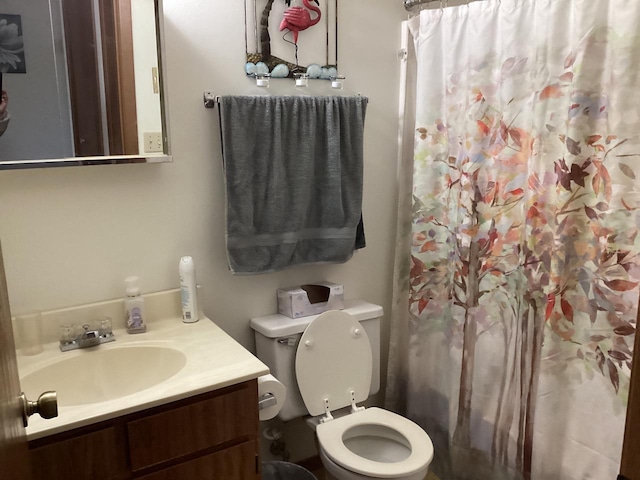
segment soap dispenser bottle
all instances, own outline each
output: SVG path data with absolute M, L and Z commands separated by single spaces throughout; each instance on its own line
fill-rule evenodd
M 142 333 L 146 331 L 146 326 L 144 322 L 144 299 L 140 294 L 140 290 L 138 286 L 138 277 L 134 276 L 125 278 L 126 295 L 124 299 L 125 317 L 127 332 L 131 334 L 138 333 Z

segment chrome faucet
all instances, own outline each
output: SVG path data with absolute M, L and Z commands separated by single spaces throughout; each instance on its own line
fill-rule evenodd
M 113 333 L 110 318 L 105 318 L 100 321 L 98 326 L 94 326 L 87 324 L 80 326 L 73 324 L 61 325 L 60 346 L 60 350 L 64 352 L 71 350 L 90 347 L 113 341 L 115 341 L 115 337 Z

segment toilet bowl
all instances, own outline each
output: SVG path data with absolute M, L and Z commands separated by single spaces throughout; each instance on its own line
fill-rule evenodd
M 433 444 L 424 430 L 412 421 L 394 413 L 377 407 L 365 408 L 357 404 L 365 401 L 371 393 L 377 391 L 379 382 L 379 320 L 382 315 L 381 307 L 356 301 L 343 311 L 331 311 L 306 319 L 291 319 L 277 314 L 251 320 L 251 326 L 256 332 L 257 356 L 268 365 L 275 376 L 285 384 L 289 393 L 286 403 L 279 415 L 283 421 L 309 414 L 313 417 L 307 423 L 317 425 L 316 430 L 319 454 L 326 471 L 334 478 L 340 480 L 371 480 L 376 479 L 423 480 L 434 455 Z
M 316 430 L 320 449 L 320 456 L 326 470 L 334 477 L 341 480 L 357 480 L 375 478 L 389 478 L 407 480 L 424 480 L 434 453 L 432 442 L 428 436 L 418 425 L 403 417 L 383 409 L 372 407 L 319 425 Z
M 416 478 L 424 479 L 433 456 L 433 445 L 427 434 L 415 423 L 399 415 L 380 408 L 366 408 L 356 405 L 368 398 L 372 367 L 372 352 L 366 333 L 358 322 L 345 312 L 331 311 L 320 315 L 310 323 L 301 337 L 296 355 L 295 368 L 299 389 L 306 407 L 311 415 L 316 416 L 324 413 L 316 430 L 318 441 L 325 467 L 338 480 L 383 478 L 412 480 Z M 351 413 L 335 419 L 331 412 L 351 405 Z

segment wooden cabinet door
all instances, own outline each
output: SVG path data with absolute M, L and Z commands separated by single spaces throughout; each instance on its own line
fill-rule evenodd
M 29 480 L 31 477 L 29 469 L 27 442 L 18 398 L 20 391 L 14 342 L 13 337 L 7 288 L 1 249 L 0 247 L 0 475 L 7 480 Z
M 225 444 L 256 438 L 258 429 L 257 394 L 257 382 L 246 382 L 231 391 L 221 391 L 219 395 L 127 423 L 127 429 L 132 471 L 138 471 L 172 460 L 177 460 L 213 448 L 223 448 Z
M 37 479 L 58 480 L 114 480 L 128 477 L 128 470 L 126 454 L 126 445 L 123 434 L 116 427 L 111 427 L 31 449 L 31 456 L 34 474 Z
M 239 445 L 186 462 L 156 473 L 144 476 L 139 480 L 258 480 L 256 448 L 255 441 L 249 441 Z

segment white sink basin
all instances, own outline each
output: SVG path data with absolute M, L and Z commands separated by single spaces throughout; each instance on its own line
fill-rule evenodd
M 178 350 L 163 346 L 141 345 L 115 346 L 111 348 L 100 347 L 60 354 L 60 359 L 45 365 L 20 379 L 22 389 L 30 400 L 35 400 L 45 390 L 55 390 L 58 395 L 58 403 L 60 407 L 81 405 L 107 401 L 133 394 L 154 386 L 174 376 L 183 369 L 187 361 L 185 354 Z
M 17 358 L 21 384 L 29 399 L 35 401 L 44 390 L 57 390 L 59 399 L 59 414 L 56 418 L 44 419 L 37 415 L 30 416 L 27 437 L 30 441 L 152 408 L 257 378 L 269 372 L 268 368 L 253 355 L 216 325 L 203 315 L 197 323 L 184 324 L 181 315 L 147 321 L 148 330 L 145 334 L 129 335 L 123 328 L 114 330 L 116 341 L 95 347 L 61 353 L 56 338 L 57 331 L 52 329 L 51 341 L 45 343 L 42 353 L 28 356 L 18 353 Z M 180 312 L 180 292 L 176 289 L 173 301 L 177 302 L 176 312 Z M 157 307 L 155 316 L 159 318 L 168 307 Z M 118 300 L 114 305 L 114 318 L 122 309 Z M 79 315 L 74 307 L 70 312 L 74 315 Z M 154 317 L 148 308 L 148 320 Z M 105 307 L 100 303 L 100 313 Z M 57 310 L 55 316 L 61 316 Z

